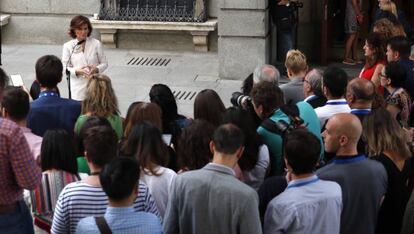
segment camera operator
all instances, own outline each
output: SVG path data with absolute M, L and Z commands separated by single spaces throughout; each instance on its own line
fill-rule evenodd
M 252 103 L 255 111 L 261 120 L 269 119 L 276 123 L 282 120 L 288 124 L 292 124 L 290 118 L 280 107 L 284 107 L 284 99 L 282 90 L 277 86 L 269 82 L 263 81 L 254 85 L 251 94 Z M 281 135 L 270 131 L 261 126 L 259 126 L 257 130 L 263 141 L 269 148 L 271 165 L 270 175 L 280 175 L 284 172 L 283 167 L 282 145 L 283 143 Z M 295 105 L 292 105 L 297 109 L 298 115 L 303 121 L 303 125 L 319 139 L 322 146 L 319 121 L 314 110 L 313 110 L 312 106 L 305 102 L 299 102 Z
M 293 49 L 294 45 L 295 30 L 297 26 L 297 19 L 295 13 L 298 9 L 303 6 L 301 2 L 288 0 L 269 0 L 270 13 L 272 18 L 273 24 L 276 25 L 277 41 L 277 60 L 280 62 L 284 62 L 286 54 L 289 50 Z

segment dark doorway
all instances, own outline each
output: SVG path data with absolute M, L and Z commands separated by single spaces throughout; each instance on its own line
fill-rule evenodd
M 344 32 L 345 15 L 347 0 L 322 0 L 322 7 L 323 16 L 322 20 L 321 41 L 321 56 L 320 60 L 321 64 L 326 64 L 333 61 L 342 61 L 344 54 L 344 46 L 346 38 L 346 34 Z M 372 15 L 376 8 L 374 7 L 378 4 L 378 0 L 371 0 L 367 1 L 362 1 L 362 5 L 361 8 L 364 13 L 364 23 L 360 25 L 359 38 L 359 43 L 358 47 L 362 50 L 363 42 L 370 30 L 370 26 L 372 23 Z

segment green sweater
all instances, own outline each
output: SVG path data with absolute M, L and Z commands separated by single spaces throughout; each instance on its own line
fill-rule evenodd
M 108 117 L 107 118 L 107 119 L 116 133 L 119 140 L 122 138 L 123 132 L 122 119 L 120 116 L 116 115 L 112 115 Z M 84 115 L 80 115 L 77 120 L 75 124 L 75 134 L 79 135 L 81 129 L 83 125 L 89 117 L 90 116 Z

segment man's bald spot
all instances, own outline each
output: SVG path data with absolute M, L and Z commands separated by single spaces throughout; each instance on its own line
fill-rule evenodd
M 347 113 L 339 113 L 330 118 L 329 121 L 330 125 L 332 126 L 332 124 L 336 135 L 344 135 L 348 137 L 349 141 L 354 143 L 356 144 L 359 140 L 361 136 L 362 132 L 362 126 L 360 120 L 355 115 Z
M 355 97 L 356 100 L 372 101 L 374 98 L 375 91 L 375 87 L 373 83 L 370 81 L 365 79 L 359 78 L 355 78 L 348 83 L 348 87 L 352 93 Z

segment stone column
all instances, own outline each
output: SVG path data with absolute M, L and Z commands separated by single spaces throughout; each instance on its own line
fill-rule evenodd
M 269 31 L 268 26 L 269 22 L 268 5 L 267 0 L 220 0 L 218 32 L 219 37 L 218 42 L 219 70 L 219 77 L 227 79 L 237 79 L 241 80 L 246 78 L 249 74 L 253 72 L 255 67 L 259 64 L 263 64 L 268 63 L 270 51 L 269 42 Z

